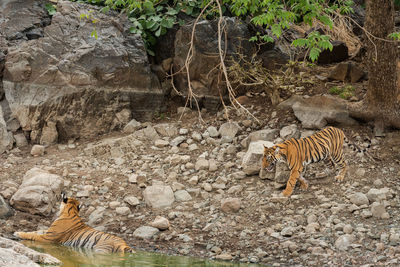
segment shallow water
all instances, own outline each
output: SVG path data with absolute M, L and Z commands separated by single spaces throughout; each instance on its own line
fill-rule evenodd
M 104 254 L 94 253 L 90 250 L 78 249 L 59 245 L 38 243 L 39 242 L 23 241 L 23 244 L 35 250 L 49 254 L 57 258 L 63 262 L 63 267 L 74 267 L 79 266 L 90 267 L 94 266 L 115 267 L 175 267 L 193 266 L 196 267 L 258 267 L 258 264 L 248 264 L 209 260 L 183 256 L 171 256 L 162 254 L 139 251 L 125 255 L 111 254 Z

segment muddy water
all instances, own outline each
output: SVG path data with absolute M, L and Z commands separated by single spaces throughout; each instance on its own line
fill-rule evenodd
M 201 267 L 256 267 L 261 266 L 256 264 L 246 264 L 216 261 L 215 261 L 183 256 L 170 256 L 162 254 L 138 251 L 135 253 L 122 256 L 123 255 L 111 254 L 97 254 L 88 250 L 76 249 L 59 245 L 45 244 L 28 241 L 22 241 L 23 244 L 35 250 L 49 254 L 57 258 L 63 262 L 63 267 L 92 267 L 96 266 L 113 267 L 160 267 L 182 267 L 186 266 Z

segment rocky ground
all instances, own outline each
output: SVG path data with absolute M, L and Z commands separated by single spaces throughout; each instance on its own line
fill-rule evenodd
M 197 111 L 186 110 L 183 117 L 173 109 L 152 122 L 129 124 L 123 131 L 100 137 L 96 140 L 72 140 L 67 144 L 47 146 L 43 155 L 38 151 L 38 156 L 31 156 L 31 146 L 15 149 L 0 157 L 0 193 L 8 203 L 16 193 L 27 171 L 35 167 L 59 177 L 63 182 L 63 188 L 70 196 L 78 198 L 85 206 L 80 214 L 88 224 L 99 229 L 121 236 L 134 248 L 173 254 L 284 266 L 290 265 L 311 266 L 378 266 L 398 266 L 400 253 L 399 190 L 397 185 L 400 173 L 399 156 L 400 132 L 388 132 L 385 137 L 373 138 L 370 153 L 382 161 L 373 161 L 367 157 L 354 155 L 350 150 L 344 150 L 350 166 L 344 183 L 334 182 L 333 174 L 323 175 L 324 164 L 309 165 L 304 176 L 311 183 L 308 191 L 301 191 L 297 186 L 291 198 L 280 198 L 280 184 L 268 179 L 260 179 L 259 174 L 247 175 L 241 163 L 249 145 L 246 139 L 250 133 L 268 129 L 275 134 L 261 139 L 273 142 L 278 142 L 293 135 L 308 135 L 310 131 L 303 128 L 292 112 L 275 110 L 268 105 L 267 97 L 260 95 L 246 100 L 248 110 L 262 121 L 260 125 L 245 112 L 230 109 L 228 123 L 225 112 L 215 113 L 201 112 L 204 122 L 200 122 Z M 28 231 L 48 228 L 53 220 L 54 213 L 48 212 L 43 216 L 15 210 L 11 217 L 0 219 L 0 231 L 4 237 L 10 237 L 14 231 Z M 344 128 L 347 135 L 361 137 L 372 132 L 368 125 Z M 58 206 L 57 200 L 49 200 L 54 207 Z

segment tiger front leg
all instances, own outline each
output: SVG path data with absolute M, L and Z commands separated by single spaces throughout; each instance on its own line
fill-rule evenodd
M 283 196 L 288 197 L 292 194 L 298 178 L 299 178 L 300 174 L 300 172 L 301 171 L 292 169 L 290 175 L 290 177 L 287 183 L 286 189 L 282 192 Z M 308 185 L 307 186 L 308 188 Z
M 14 232 L 14 236 L 20 238 L 20 239 L 36 241 L 43 242 L 49 242 L 49 240 L 45 238 L 45 235 L 43 234 L 39 234 L 38 232 L 34 231 L 32 232 Z

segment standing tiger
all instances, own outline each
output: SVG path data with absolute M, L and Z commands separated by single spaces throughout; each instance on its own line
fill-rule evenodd
M 308 189 L 308 182 L 303 177 L 301 173 L 306 165 L 320 161 L 325 159 L 329 159 L 333 167 L 338 166 L 339 168 L 339 172 L 335 178 L 338 181 L 342 181 L 346 173 L 347 166 L 343 158 L 343 142 L 349 143 L 342 130 L 334 127 L 328 127 L 308 137 L 299 139 L 292 138 L 270 148 L 264 146 L 264 150 L 262 162 L 262 168 L 271 171 L 276 162 L 279 161 L 287 162 L 290 170 L 290 176 L 286 188 L 282 193 L 283 195 L 287 197 L 291 195 L 298 179 L 299 180 L 301 189 Z M 360 149 L 354 145 L 351 146 L 360 152 Z
M 80 204 L 78 200 L 72 198 L 68 198 L 62 193 L 62 201 L 60 207 L 59 217 L 55 220 L 44 234 L 40 234 L 36 232 L 15 232 L 14 235 L 18 238 L 36 241 L 50 243 L 57 243 L 74 247 L 88 248 L 92 249 L 96 252 L 107 253 L 118 252 L 122 253 L 129 252 L 134 252 L 132 248 L 130 248 L 122 238 L 96 230 L 86 225 L 79 216 Z

